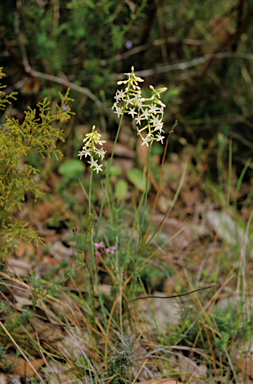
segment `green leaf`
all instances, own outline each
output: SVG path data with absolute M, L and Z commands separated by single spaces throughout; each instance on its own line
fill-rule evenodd
M 59 166 L 58 170 L 61 175 L 68 176 L 72 176 L 83 172 L 85 168 L 84 164 L 79 160 L 71 159 L 66 161 Z
M 111 166 L 110 173 L 110 178 L 112 177 L 121 175 L 123 171 L 122 168 L 123 167 L 117 166 Z
M 121 179 L 117 181 L 115 185 L 115 197 L 119 200 L 121 200 L 125 198 L 127 194 L 128 190 L 128 185 L 126 181 L 122 179 Z
M 127 172 L 127 177 L 128 179 L 138 190 L 143 191 L 144 191 L 145 187 L 145 181 L 146 181 L 143 176 L 143 172 L 136 168 L 133 168 Z M 150 188 L 150 182 L 148 182 L 148 191 Z

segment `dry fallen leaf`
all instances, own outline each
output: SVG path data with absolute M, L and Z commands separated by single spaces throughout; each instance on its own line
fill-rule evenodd
M 11 366 L 12 370 L 12 374 L 17 375 L 27 376 L 31 377 L 35 375 L 34 369 L 36 372 L 43 364 L 44 366 L 44 360 L 42 359 L 33 360 L 29 360 L 29 364 L 27 361 L 20 357 L 12 355 L 6 355 L 8 356 L 4 356 L 4 358 L 3 362 L 0 362 L 0 368 L 5 371 L 6 369 L 6 363 Z M 34 370 L 32 368 L 33 366 Z
M 35 248 L 32 244 L 23 242 L 21 241 L 18 245 L 16 250 L 15 251 L 15 255 L 19 258 L 23 257 L 27 252 L 31 254 L 33 254 L 35 252 Z
M 11 272 L 17 275 L 27 276 L 28 275 L 31 268 L 32 268 L 32 264 L 25 261 L 21 259 L 17 259 L 9 257 L 10 258 L 7 258 L 6 262 L 9 272 Z
M 116 144 L 114 155 L 121 157 L 125 157 L 130 159 L 134 159 L 136 154 L 135 155 L 135 151 L 128 147 L 119 143 Z M 115 144 L 111 141 L 106 141 L 105 146 L 104 144 L 104 149 L 108 155 L 112 153 L 113 146 Z
M 61 241 L 56 241 L 52 246 L 50 252 L 50 253 L 57 261 L 61 261 L 70 258 L 72 255 L 73 257 L 73 248 L 69 248 L 63 245 Z
M 253 377 L 253 359 L 249 357 L 243 356 L 239 359 L 234 359 L 234 362 L 239 369 L 244 373 L 246 373 L 249 377 Z
M 0 384 L 6 384 L 7 383 L 7 379 L 5 375 L 2 373 L 0 373 Z
M 193 361 L 189 358 L 179 354 L 178 359 L 178 369 L 181 373 L 181 377 L 182 379 L 182 375 L 184 379 L 185 375 L 190 375 L 192 379 L 193 378 L 206 378 L 208 373 L 207 366 L 203 364 L 199 366 Z M 193 380 L 191 379 L 191 383 L 195 384 L 199 381 Z

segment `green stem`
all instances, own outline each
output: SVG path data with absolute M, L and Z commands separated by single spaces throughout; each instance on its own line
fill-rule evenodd
M 98 282 L 98 277 L 96 265 L 95 260 L 94 237 L 94 234 L 92 218 L 92 210 L 91 195 L 92 187 L 93 169 L 91 169 L 90 179 L 89 190 L 89 223 L 91 231 L 90 234 L 91 256 L 91 268 L 88 267 L 88 271 L 90 275 L 90 281 L 92 296 L 92 314 L 94 325 L 95 326 L 96 326 L 95 305 L 95 293 L 94 286 L 98 287 L 97 288 L 97 292 L 101 308 L 105 323 L 107 326 L 107 321 L 106 314 L 104 310 L 103 301 Z M 95 334 L 95 337 L 97 337 L 97 334 Z
M 134 223 L 134 225 L 139 215 L 139 211 L 141 210 L 141 205 L 142 207 L 142 214 L 140 227 L 139 232 L 139 239 L 136 245 L 135 260 L 135 267 L 133 281 L 133 290 L 132 294 L 134 298 L 135 292 L 137 284 L 137 276 L 136 271 L 138 270 L 139 264 L 138 262 L 140 258 L 142 252 L 143 246 L 144 241 L 145 243 L 145 238 L 143 238 L 143 232 L 144 226 L 145 212 L 147 204 L 148 187 L 149 177 L 150 166 L 151 150 L 151 144 L 149 145 L 148 158 L 148 164 L 146 177 L 145 182 L 145 188 L 142 195 L 141 202 L 138 209 Z M 129 247 L 130 249 L 130 245 L 129 243 Z M 142 204 L 143 201 L 143 206 Z M 145 235 L 145 230 L 144 233 Z
M 91 212 L 92 208 L 91 199 L 92 181 L 93 175 L 93 168 L 91 168 L 90 178 L 89 189 L 89 201 L 88 199 L 89 207 L 89 220 L 91 217 Z
M 94 326 L 96 325 L 95 308 L 95 301 L 94 280 L 94 276 L 96 276 L 96 271 L 95 258 L 94 249 L 93 232 L 92 213 L 91 193 L 92 189 L 93 169 L 91 168 L 90 178 L 89 189 L 89 200 L 88 198 L 89 209 L 88 207 L 89 216 L 88 220 L 91 231 L 90 234 L 91 256 L 91 263 L 92 268 L 88 268 L 88 269 L 90 276 L 90 285 L 92 293 L 91 303 L 92 315 Z
M 144 193 L 144 202 L 142 212 L 141 232 L 141 240 L 142 238 L 142 234 L 144 226 L 145 212 L 145 211 L 147 204 L 148 187 L 149 177 L 150 166 L 151 150 L 151 146 L 152 144 L 149 145 L 148 158 L 148 164 L 146 177 L 145 184 L 145 189 L 143 195 Z
M 108 170 L 106 174 L 105 186 L 103 189 L 103 194 L 102 198 L 100 211 L 98 221 L 96 228 L 96 232 L 95 236 L 96 238 L 97 231 L 101 220 L 105 199 L 106 189 L 108 185 L 110 175 L 110 171 L 114 155 L 117 141 L 118 141 L 118 139 L 122 123 L 126 107 L 126 103 L 125 102 L 122 111 L 122 113 L 119 124 L 118 129 L 116 134 L 112 151 L 111 156 L 109 162 Z M 126 96 L 128 96 L 128 95 L 130 91 L 130 86 L 129 89 Z

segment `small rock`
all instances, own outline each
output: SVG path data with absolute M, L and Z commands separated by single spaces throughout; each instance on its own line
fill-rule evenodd
M 154 292 L 153 296 L 159 296 L 164 298 L 151 298 L 149 299 L 151 303 L 154 313 L 155 318 L 159 329 L 165 328 L 169 325 L 170 326 L 174 326 L 179 324 L 180 319 L 180 315 L 179 310 L 180 310 L 180 306 L 177 299 L 164 299 L 167 295 L 162 292 Z M 155 323 L 148 305 L 147 299 L 142 299 L 144 300 L 140 300 L 140 306 L 143 311 L 148 322 L 153 330 L 157 329 L 156 328 Z
M 237 244 L 242 245 L 244 240 L 244 232 L 235 222 L 229 215 L 223 212 L 209 211 L 206 215 L 207 223 L 217 235 L 219 239 L 224 240 L 231 245 L 235 245 Z
M 165 234 L 168 239 L 173 238 L 171 241 L 172 245 L 178 248 L 182 249 L 187 247 L 191 244 L 193 240 L 191 232 L 188 226 L 185 222 L 182 222 L 174 218 L 167 218 L 162 225 L 161 232 L 163 234 Z M 161 214 L 160 214 L 153 216 L 153 220 L 152 222 L 157 228 L 165 216 Z

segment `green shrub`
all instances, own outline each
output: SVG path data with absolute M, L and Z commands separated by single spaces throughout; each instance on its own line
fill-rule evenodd
M 54 112 L 51 112 L 50 104 L 46 98 L 41 102 L 37 104 L 37 109 L 28 108 L 24 113 L 24 118 L 22 124 L 17 120 L 6 117 L 6 123 L 0 127 L 0 145 L 1 149 L 0 162 L 0 257 L 3 257 L 14 248 L 18 239 L 22 239 L 29 242 L 34 241 L 36 245 L 40 240 L 37 233 L 24 222 L 20 220 L 13 220 L 13 215 L 17 206 L 21 210 L 21 204 L 25 197 L 25 193 L 31 193 L 36 200 L 40 193 L 39 187 L 36 183 L 36 177 L 39 171 L 32 166 L 25 163 L 24 160 L 27 155 L 37 153 L 44 157 L 54 154 L 58 160 L 62 155 L 60 150 L 56 149 L 56 144 L 57 140 L 64 141 L 62 130 L 52 123 L 58 120 L 64 122 L 69 119 L 72 113 L 67 103 L 71 100 L 68 96 L 69 89 L 64 96 L 61 95 L 61 104 L 54 107 Z M 9 103 L 11 105 L 11 99 L 15 99 L 16 92 L 6 95 L 0 90 L 0 107 L 3 111 Z M 0 80 L 5 76 L 0 67 Z M 0 89 L 5 87 L 1 85 Z

